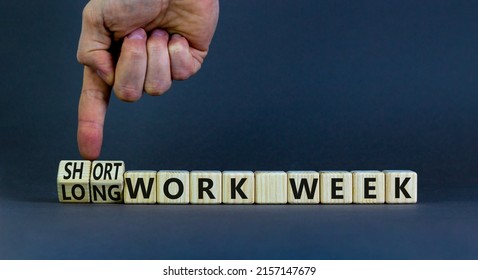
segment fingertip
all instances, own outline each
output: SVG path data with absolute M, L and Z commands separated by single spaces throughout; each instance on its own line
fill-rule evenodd
M 87 160 L 93 160 L 97 159 L 100 155 L 102 143 L 103 134 L 101 129 L 97 127 L 91 126 L 91 124 L 85 123 L 80 121 L 79 123 L 77 139 L 78 141 L 78 146 L 81 157 Z

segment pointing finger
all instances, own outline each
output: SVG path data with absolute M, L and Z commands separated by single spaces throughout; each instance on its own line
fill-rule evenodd
M 82 157 L 86 159 L 93 160 L 99 157 L 103 139 L 103 129 L 106 112 L 109 101 L 111 88 L 96 74 L 94 70 L 85 66 L 84 73 L 83 86 L 80 97 L 78 113 L 78 127 L 77 136 L 79 151 Z

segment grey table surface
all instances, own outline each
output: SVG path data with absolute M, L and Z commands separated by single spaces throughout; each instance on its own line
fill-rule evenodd
M 221 1 L 221 15 L 210 53 L 199 74 L 185 82 L 175 82 L 170 92 L 158 98 L 146 96 L 135 104 L 124 104 L 112 97 L 105 128 L 105 143 L 101 159 L 124 159 L 127 169 L 240 170 L 412 169 L 419 174 L 419 203 L 415 205 L 303 205 L 245 206 L 73 205 L 57 203 L 56 184 L 57 165 L 61 159 L 79 159 L 76 143 L 77 102 L 81 86 L 82 67 L 76 62 L 76 48 L 81 26 L 81 11 L 87 1 L 1 1 L 0 86 L 3 96 L 0 107 L 0 259 L 478 259 L 478 100 L 477 3 L 468 1 Z

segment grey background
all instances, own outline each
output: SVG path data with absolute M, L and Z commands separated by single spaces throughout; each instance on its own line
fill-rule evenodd
M 335 206 L 188 206 L 69 205 L 57 203 L 56 186 L 57 165 L 61 159 L 78 159 L 76 140 L 77 103 L 81 86 L 82 67 L 76 63 L 76 48 L 81 26 L 81 11 L 87 1 L 0 1 L 0 88 L 3 96 L 0 105 L 0 258 L 7 259 L 472 259 L 478 258 L 478 183 L 477 50 L 478 42 L 477 1 L 272 1 L 221 1 L 220 19 L 210 53 L 199 74 L 186 82 L 175 82 L 170 92 L 159 98 L 147 96 L 135 104 L 124 104 L 112 97 L 105 128 L 105 143 L 101 159 L 124 159 L 127 169 L 301 170 L 412 169 L 419 174 L 419 203 L 415 205 Z

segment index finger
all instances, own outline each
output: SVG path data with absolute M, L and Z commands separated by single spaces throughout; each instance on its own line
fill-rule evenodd
M 110 97 L 111 87 L 107 84 L 96 74 L 94 70 L 87 66 L 84 67 L 84 74 L 83 85 L 80 98 L 78 112 L 78 127 L 77 138 L 80 155 L 86 159 L 93 160 L 99 157 L 103 139 L 103 129 L 106 112 Z

